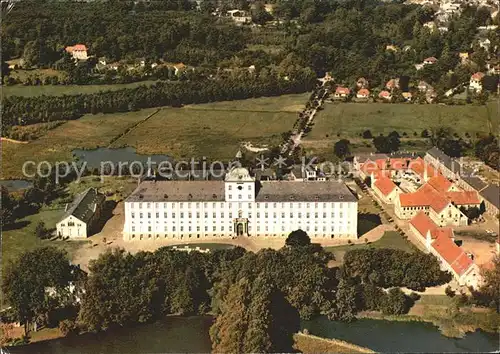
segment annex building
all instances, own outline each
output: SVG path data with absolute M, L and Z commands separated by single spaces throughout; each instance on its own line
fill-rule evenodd
M 344 183 L 336 181 L 256 181 L 246 168 L 238 167 L 229 171 L 222 180 L 174 181 L 143 181 L 125 201 L 125 218 L 123 234 L 125 240 L 147 240 L 163 238 L 177 238 L 182 239 L 193 238 L 249 236 L 256 237 L 286 237 L 291 231 L 299 229 L 306 231 L 311 238 L 330 238 L 357 239 L 357 199 Z

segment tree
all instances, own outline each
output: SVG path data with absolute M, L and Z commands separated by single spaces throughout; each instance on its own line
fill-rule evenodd
M 304 230 L 298 229 L 299 230 L 292 231 L 288 236 L 285 242 L 286 245 L 290 247 L 298 247 L 307 246 L 311 244 L 311 242 L 310 238 Z
M 382 135 L 376 137 L 372 139 L 373 144 L 378 152 L 383 153 L 390 153 L 399 150 L 400 145 L 400 141 L 399 137 L 393 135 L 393 136 L 386 137 Z
M 14 214 L 14 210 L 16 206 L 16 203 L 5 186 L 0 186 L 1 200 L 0 221 L 2 228 L 14 222 L 15 219 Z
M 334 154 L 341 159 L 343 159 L 348 156 L 349 156 L 351 152 L 350 149 L 350 141 L 346 139 L 341 139 L 334 144 Z
M 479 293 L 486 297 L 489 301 L 490 305 L 495 308 L 497 313 L 500 313 L 500 256 L 496 255 L 493 260 L 493 265 L 491 269 L 485 270 L 483 272 L 483 276 L 484 284 L 479 288 Z
M 388 293 L 384 296 L 382 301 L 381 306 L 382 313 L 386 314 L 395 315 L 403 314 L 408 312 L 408 301 L 406 296 L 400 288 L 391 288 Z
M 262 1 L 258 1 L 254 3 L 254 8 L 251 12 L 252 16 L 252 21 L 257 24 L 263 25 L 268 21 L 272 19 L 272 17 L 266 10 L 263 2 Z
M 365 139 L 371 139 L 373 138 L 372 134 L 370 130 L 366 130 L 362 133 L 362 137 Z
M 47 230 L 43 221 L 41 221 L 36 225 L 35 229 L 35 233 L 37 237 L 41 239 L 45 239 L 47 235 Z
M 332 308 L 327 312 L 328 318 L 332 320 L 351 321 L 355 316 L 357 311 L 356 304 L 356 290 L 355 285 L 351 283 L 347 277 L 341 276 L 339 283 L 336 290 L 334 302 Z
M 51 287 L 57 295 L 63 293 L 73 279 L 73 269 L 68 260 L 66 253 L 53 247 L 44 247 L 25 252 L 15 261 L 7 266 L 5 270 L 2 287 L 6 300 L 12 307 L 15 313 L 16 319 L 25 326 L 25 334 L 29 332 L 30 325 L 38 316 L 46 314 L 58 304 L 54 299 L 46 296 L 46 288 Z

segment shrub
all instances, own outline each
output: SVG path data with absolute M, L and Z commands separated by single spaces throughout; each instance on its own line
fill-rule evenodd
M 453 291 L 449 285 L 448 285 L 445 290 L 445 294 L 449 297 L 452 298 L 456 295 L 455 291 Z
M 63 335 L 66 336 L 69 334 L 71 334 L 76 333 L 78 328 L 77 327 L 76 323 L 72 320 L 68 319 L 65 319 L 59 323 L 59 328 Z

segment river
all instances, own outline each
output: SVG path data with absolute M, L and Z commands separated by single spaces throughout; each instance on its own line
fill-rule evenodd
M 211 346 L 209 331 L 212 321 L 211 317 L 169 317 L 155 323 L 126 328 L 117 329 L 95 334 L 69 337 L 17 347 L 9 348 L 10 352 L 14 354 L 38 353 L 43 354 L 81 354 L 85 353 L 100 354 L 149 353 L 171 353 L 176 352 L 195 353 L 210 352 Z M 334 338 L 343 340 L 381 352 L 461 352 L 465 353 L 474 352 L 491 352 L 499 349 L 499 340 L 498 335 L 477 331 L 459 339 L 442 336 L 437 328 L 431 324 L 419 322 L 404 322 L 364 319 L 348 323 L 329 321 L 322 316 L 311 321 L 304 321 L 301 326 L 308 329 L 311 334 L 327 338 Z

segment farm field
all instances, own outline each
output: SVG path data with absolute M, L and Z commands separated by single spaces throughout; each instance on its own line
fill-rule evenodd
M 100 91 L 107 91 L 118 90 L 126 88 L 134 88 L 143 85 L 152 85 L 157 81 L 143 81 L 126 84 L 96 85 L 51 85 L 29 86 L 18 85 L 8 86 L 3 86 L 3 94 L 6 96 L 14 96 L 12 95 L 29 97 L 43 95 L 52 96 L 65 95 L 88 94 L 96 93 Z
M 130 146 L 135 147 L 140 154 L 158 154 L 163 153 L 176 158 L 200 158 L 204 156 L 210 160 L 219 159 L 228 159 L 234 157 L 241 143 L 247 141 L 260 144 L 280 144 L 282 133 L 291 129 L 297 117 L 296 113 L 290 112 L 270 112 L 254 110 L 232 110 L 225 108 L 220 110 L 194 107 L 175 108 L 164 108 L 156 115 L 113 143 L 112 147 Z
M 361 152 L 375 150 L 371 145 L 371 139 L 361 139 L 360 134 L 366 130 L 370 130 L 373 136 L 381 134 L 388 134 L 393 131 L 397 131 L 400 135 L 407 134 L 407 138 L 402 139 L 402 149 L 410 151 L 424 151 L 429 148 L 426 140 L 420 138 L 421 131 L 441 126 L 450 127 L 461 136 L 465 134 L 489 133 L 490 119 L 492 128 L 496 132 L 500 123 L 500 118 L 496 102 L 491 101 L 485 106 L 464 105 L 460 106 L 403 104 L 366 103 L 327 103 L 317 116 L 312 130 L 303 138 L 303 146 L 310 153 L 320 156 L 331 158 L 334 141 L 347 137 L 353 144 L 353 150 Z
M 72 150 L 78 148 L 91 149 L 99 147 L 108 146 L 114 138 L 122 133 L 127 129 L 145 118 L 156 109 L 147 109 L 136 112 L 109 114 L 87 115 L 78 120 L 68 121 L 61 125 L 49 131 L 44 135 L 37 139 L 26 144 L 20 144 L 8 141 L 2 141 L 2 179 L 7 179 L 22 178 L 22 167 L 25 161 L 36 161 L 34 162 L 47 161 L 52 164 L 57 161 L 72 161 Z

